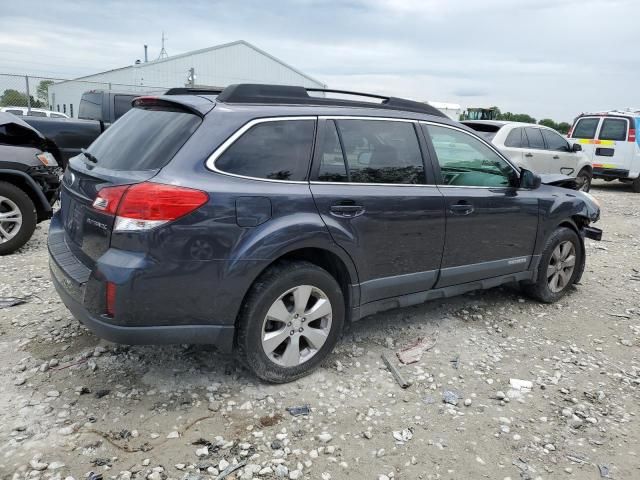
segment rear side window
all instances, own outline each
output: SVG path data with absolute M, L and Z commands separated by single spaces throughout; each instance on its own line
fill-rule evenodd
M 232 174 L 250 177 L 275 180 L 304 181 L 307 177 L 313 142 L 315 127 L 315 120 L 284 120 L 282 121 L 271 121 L 258 124 L 249 129 L 216 160 L 215 165 L 219 170 Z
M 339 135 L 342 141 L 343 155 L 348 171 L 347 176 L 341 176 L 339 181 L 349 181 L 354 183 L 397 184 L 422 184 L 426 183 L 423 161 L 416 133 L 412 123 L 375 120 L 336 120 Z M 323 161 L 333 153 L 322 151 Z M 334 149 L 333 163 L 338 166 L 337 157 Z M 326 164 L 324 174 L 327 175 Z
M 132 108 L 132 100 L 137 97 L 126 95 L 114 95 L 114 119 L 117 120 Z
M 102 120 L 102 93 L 84 93 L 81 98 L 78 113 L 78 118 L 85 119 L 89 119 Z
M 594 139 L 595 135 L 600 119 L 601 118 L 583 118 L 578 121 L 573 130 L 572 134 L 572 138 L 585 139 Z
M 550 130 L 542 129 L 542 133 L 548 150 L 561 151 L 566 152 L 570 150 L 567 141 L 563 137 L 556 133 Z
M 523 128 L 514 128 L 508 135 L 504 142 L 505 147 L 518 148 L 526 148 L 528 145 L 526 141 L 526 137 L 523 136 Z
M 528 141 L 529 148 L 538 149 L 545 149 L 545 146 L 541 131 L 541 130 L 537 128 L 527 127 L 525 130 Z
M 87 150 L 97 158 L 97 165 L 106 169 L 121 170 L 157 170 L 166 165 L 179 150 L 201 123 L 201 119 L 197 115 L 173 110 L 159 110 L 134 108 L 115 123 L 102 134 L 96 140 Z
M 607 140 L 622 141 L 626 140 L 627 135 L 628 125 L 627 120 L 621 119 L 606 118 L 603 121 L 599 136 L 599 139 L 603 140 Z

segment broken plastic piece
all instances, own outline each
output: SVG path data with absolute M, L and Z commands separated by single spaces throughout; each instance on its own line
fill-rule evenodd
M 525 393 L 531 391 L 533 387 L 533 383 L 531 381 L 516 379 L 510 379 L 510 386 L 514 389 Z
M 302 405 L 304 406 L 287 407 L 286 410 L 293 416 L 308 415 L 311 413 L 309 405 Z

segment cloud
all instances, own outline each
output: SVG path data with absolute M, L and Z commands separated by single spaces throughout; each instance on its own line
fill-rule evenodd
M 293 0 L 271 1 L 267 7 L 263 1 L 193 0 L 186 4 L 167 0 L 130 2 L 104 0 L 98 8 L 94 2 L 36 0 L 26 9 L 14 2 L 5 3 L 0 21 L 0 71 L 68 77 L 84 75 L 129 65 L 143 56 L 143 44 L 148 43 L 150 58 L 158 57 L 162 30 L 168 35 L 167 50 L 171 55 L 243 38 L 332 87 L 459 103 L 468 106 L 476 103 L 498 105 L 504 110 L 528 112 L 534 116 L 568 120 L 583 110 L 628 106 L 637 88 L 634 83 L 640 72 L 640 60 L 634 54 L 640 3 L 632 0 L 455 0 Z

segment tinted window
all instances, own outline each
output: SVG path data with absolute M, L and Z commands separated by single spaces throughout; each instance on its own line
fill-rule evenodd
M 538 149 L 545 149 L 545 146 L 541 131 L 540 129 L 536 128 L 527 127 L 525 130 L 528 141 L 529 148 Z
M 348 169 L 349 182 L 359 183 L 420 184 L 425 182 L 425 176 L 421 153 L 413 123 L 373 120 L 338 120 L 337 124 L 341 137 Z
M 225 172 L 245 176 L 268 179 L 281 180 L 302 181 L 306 179 L 311 153 L 314 134 L 314 120 L 290 120 L 288 121 L 274 121 L 261 123 L 248 130 L 217 159 L 215 164 L 217 168 Z
M 161 168 L 169 162 L 200 124 L 202 120 L 197 115 L 175 111 L 143 109 L 136 108 L 129 112 L 104 132 L 87 150 L 97 158 L 98 166 L 109 169 L 120 170 L 155 170 Z
M 599 139 L 604 140 L 609 140 L 622 141 L 626 140 L 628 125 L 626 119 L 616 119 L 606 118 L 603 122 L 599 136 Z
M 80 104 L 79 105 L 78 118 L 102 120 L 102 93 L 84 93 L 81 98 Z
M 49 115 L 53 118 L 66 118 L 65 116 L 61 114 L 52 113 Z
M 514 128 L 510 132 L 505 140 L 505 147 L 520 148 L 525 148 L 528 146 L 526 142 L 527 141 L 523 141 L 523 128 Z
M 114 119 L 116 120 L 129 111 L 132 107 L 132 101 L 136 96 L 122 95 L 114 95 Z
M 509 186 L 514 170 L 508 163 L 482 142 L 468 134 L 454 129 L 429 125 L 426 129 L 432 140 L 436 153 L 444 184 L 455 186 Z
M 598 118 L 584 118 L 579 120 L 574 129 L 572 133 L 572 138 L 587 139 L 594 139 L 596 130 L 600 119 Z
M 325 121 L 325 130 L 320 152 L 320 165 L 318 175 L 318 180 L 330 182 L 345 182 L 349 181 L 343 155 L 334 121 Z
M 542 129 L 541 131 L 545 141 L 547 149 L 557 151 L 569 151 L 569 147 L 567 141 L 563 137 L 556 133 L 550 130 Z
M 24 111 L 15 109 L 16 110 L 5 110 L 6 113 L 10 113 L 14 115 L 22 116 Z
M 45 112 L 31 110 L 31 112 L 27 114 L 30 116 L 39 117 L 45 117 L 47 116 Z

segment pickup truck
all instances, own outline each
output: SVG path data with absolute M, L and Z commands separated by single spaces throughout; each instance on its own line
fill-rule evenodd
M 50 118 L 23 116 L 23 120 L 42 134 L 45 138 L 47 151 L 54 155 L 59 165 L 65 168 L 69 158 L 79 154 L 82 148 L 88 147 L 106 128 L 130 109 L 132 100 L 145 93 L 121 92 L 93 90 L 83 93 L 79 106 L 78 119 Z

